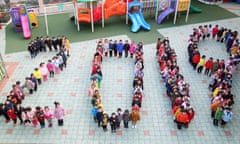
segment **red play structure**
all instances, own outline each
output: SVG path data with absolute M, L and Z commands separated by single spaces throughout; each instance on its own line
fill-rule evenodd
M 92 8 L 93 6 L 93 1 L 88 1 L 84 0 L 84 3 L 88 3 L 90 4 L 90 8 L 77 7 L 76 21 L 78 25 L 78 30 L 80 29 L 79 27 L 79 23 L 83 22 L 92 23 L 92 31 L 94 31 L 93 27 L 93 23 L 104 19 L 105 20 L 112 16 L 117 16 L 126 15 L 127 5 L 126 1 L 118 0 L 105 0 L 103 4 L 102 3 L 97 6 L 96 8 Z M 81 0 L 80 1 L 77 2 L 81 2 Z M 131 1 L 133 0 L 128 0 Z

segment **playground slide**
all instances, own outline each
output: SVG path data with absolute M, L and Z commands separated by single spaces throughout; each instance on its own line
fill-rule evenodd
M 22 25 L 23 33 L 23 35 L 25 39 L 29 39 L 31 37 L 31 33 L 29 24 L 28 15 L 24 14 L 26 15 L 21 15 L 20 17 Z
M 159 24 L 163 23 L 162 22 L 166 17 L 174 12 L 174 9 L 170 8 L 167 9 L 160 14 L 157 19 L 157 23 Z
M 111 2 L 107 1 L 105 2 L 106 4 L 105 3 L 104 13 L 104 17 L 106 20 L 111 16 L 115 16 L 124 15 L 126 12 L 126 3 L 121 1 L 118 1 L 116 2 L 111 5 L 107 4 Z
M 201 13 L 203 11 L 199 8 L 195 7 L 191 5 L 190 6 L 190 11 L 194 13 Z
M 145 20 L 142 14 L 143 13 L 129 13 L 129 16 L 132 22 L 132 24 L 131 31 L 133 32 L 137 32 L 141 27 L 147 30 L 150 30 L 151 28 L 151 27 Z
M 36 13 L 29 11 L 31 12 L 28 12 L 29 17 L 31 26 L 33 27 L 31 28 L 37 28 L 38 26 L 38 22 L 37 18 Z

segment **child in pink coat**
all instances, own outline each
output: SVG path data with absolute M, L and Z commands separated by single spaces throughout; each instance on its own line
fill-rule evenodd
M 89 88 L 88 89 L 88 96 L 91 97 L 93 96 L 95 90 L 97 89 L 96 84 L 97 83 L 92 82 Z
M 48 122 L 48 127 L 52 127 L 52 124 L 53 114 L 51 110 L 48 106 L 45 106 L 44 109 L 44 115 L 46 119 Z
M 43 77 L 43 81 L 46 81 L 48 78 L 48 70 L 45 64 L 46 63 L 40 63 L 40 65 L 39 70 L 40 70 Z
M 54 102 L 55 106 L 54 112 L 54 116 L 58 121 L 58 126 L 63 126 L 64 120 L 63 122 L 64 116 L 64 110 L 62 106 L 61 106 L 59 102 Z
M 54 77 L 54 66 L 51 60 L 48 60 L 47 67 L 48 70 L 50 74 L 50 77 Z
M 130 45 L 130 49 L 129 50 L 131 59 L 132 57 L 133 59 L 133 57 L 135 50 L 136 46 L 133 40 Z

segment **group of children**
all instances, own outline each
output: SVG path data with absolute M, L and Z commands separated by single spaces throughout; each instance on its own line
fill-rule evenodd
M 48 127 L 52 127 L 52 119 L 55 118 L 58 120 L 58 125 L 61 126 L 63 125 L 64 109 L 60 106 L 59 102 L 55 102 L 55 108 L 53 114 L 48 106 L 46 106 L 43 108 L 39 106 L 38 105 L 34 111 L 31 107 L 22 107 L 21 104 L 26 94 L 24 89 L 26 88 L 29 91 L 28 94 L 32 94 L 37 91 L 38 87 L 38 86 L 42 84 L 42 81 L 47 81 L 49 77 L 52 78 L 55 74 L 59 74 L 61 70 L 65 67 L 66 69 L 67 59 L 67 55 L 66 57 L 67 52 L 62 49 L 59 53 L 54 56 L 52 60 L 48 60 L 48 62 L 46 65 L 44 62 L 40 63 L 39 67 L 35 68 L 33 72 L 31 73 L 29 77 L 26 77 L 24 82 L 17 81 L 16 84 L 12 85 L 12 89 L 8 95 L 6 100 L 5 103 L 1 103 L 0 106 L 0 115 L 4 116 L 7 124 L 12 119 L 15 127 L 17 124 L 17 117 L 20 121 L 20 124 L 24 124 L 26 126 L 31 125 L 35 127 L 36 127 L 39 122 L 41 128 L 45 128 L 45 118 L 49 123 Z
M 20 122 L 20 125 L 38 127 L 36 126 L 40 125 L 40 128 L 45 128 L 46 124 L 46 120 L 50 129 L 53 125 L 53 120 L 55 117 L 58 121 L 58 125 L 63 127 L 64 110 L 62 106 L 61 106 L 59 102 L 54 102 L 55 106 L 54 111 L 51 111 L 50 107 L 48 106 L 46 106 L 43 108 L 39 106 L 37 106 L 36 105 L 35 110 L 33 108 L 29 107 L 23 107 L 22 108 L 21 103 L 17 103 L 17 104 L 9 99 L 8 98 L 4 104 L 1 103 L 0 105 L 0 109 L 1 115 L 3 115 L 4 116 L 6 121 L 4 122 L 9 123 L 11 119 L 13 122 L 14 128 L 17 124 L 18 118 Z
M 68 38 L 64 36 L 52 37 L 51 39 L 49 36 L 45 37 L 39 36 L 41 37 L 37 37 L 33 40 L 28 43 L 27 50 L 29 51 L 31 58 L 34 58 L 41 52 L 53 51 L 54 49 L 57 52 L 63 50 L 61 49 L 65 49 L 67 53 L 67 56 L 69 56 L 70 44 L 70 42 Z
M 174 49 L 170 47 L 170 42 L 168 38 L 163 38 L 165 39 L 158 38 L 156 46 L 156 55 L 158 59 L 160 73 L 165 84 L 167 96 L 170 98 L 172 105 L 172 111 L 174 115 L 174 120 L 177 124 L 177 129 L 182 129 L 182 127 L 188 128 L 189 124 L 193 119 L 195 114 L 193 107 L 190 104 L 190 86 L 189 84 L 185 82 L 184 77 L 181 73 L 180 75 L 180 69 L 178 65 L 177 66 L 177 61 L 176 54 Z
M 201 73 L 203 68 L 205 68 L 204 74 L 210 76 L 209 88 L 212 92 L 211 97 L 212 95 L 211 104 L 211 116 L 213 119 L 213 125 L 217 127 L 220 120 L 221 122 L 221 127 L 225 126 L 227 122 L 231 121 L 233 113 L 232 110 L 234 102 L 234 96 L 231 92 L 232 84 L 232 75 L 236 72 L 238 63 L 240 62 L 240 51 L 238 39 L 238 32 L 227 28 L 221 27 L 221 28 L 217 25 L 211 29 L 210 24 L 209 26 L 205 25 L 206 26 L 200 26 L 197 28 L 193 28 L 193 32 L 190 36 L 188 48 L 189 60 L 195 70 L 196 68 L 198 73 Z M 218 42 L 224 43 L 226 47 L 226 51 L 229 53 L 230 57 L 226 62 L 222 59 L 223 60 L 216 59 L 215 61 L 211 56 L 207 61 L 205 55 L 201 56 L 198 47 L 198 43 L 202 40 L 204 41 L 206 37 L 210 39 L 216 40 Z M 205 27 L 211 30 L 206 36 L 204 31 Z
M 107 39 L 101 40 L 101 41 L 100 45 L 102 45 L 102 49 L 101 49 L 104 56 L 114 57 L 112 56 L 122 58 L 124 53 L 124 57 L 126 58 L 129 57 L 129 54 L 131 58 L 133 58 L 135 47 L 135 43 L 132 41 L 131 43 L 127 40 L 124 41 L 120 39 L 119 41 L 110 39 L 105 38 Z
M 140 119 L 140 109 L 142 100 L 143 92 L 143 75 L 144 77 L 143 68 L 144 68 L 143 61 L 143 44 L 140 42 L 137 46 L 132 42 L 130 45 L 126 39 L 125 44 L 124 45 L 120 39 L 118 44 L 117 42 L 116 44 L 117 49 L 116 53 L 113 51 L 114 56 L 122 57 L 121 51 L 118 50 L 123 48 L 129 50 L 125 52 L 125 57 L 128 57 L 128 53 L 130 53 L 130 57 L 135 57 L 135 67 L 133 85 L 134 90 L 133 91 L 132 109 L 131 113 L 127 108 L 123 113 L 121 108 L 118 108 L 116 114 L 114 111 L 110 116 L 105 112 L 103 111 L 102 98 L 100 94 L 100 83 L 102 79 L 101 65 L 103 57 L 112 56 L 111 50 L 104 48 L 108 47 L 112 47 L 112 40 L 106 40 L 100 40 L 97 42 L 97 46 L 92 63 L 92 67 L 90 76 L 91 84 L 88 90 L 88 96 L 91 97 L 91 103 L 93 107 L 91 111 L 95 122 L 98 123 L 98 127 L 102 126 L 104 132 L 108 131 L 107 130 L 108 123 L 110 123 L 112 133 L 116 133 L 116 129 L 120 128 L 121 122 L 123 120 L 124 128 L 128 128 L 128 123 L 131 119 L 132 123 L 132 128 L 137 128 L 136 124 Z M 108 44 L 108 46 L 105 45 Z

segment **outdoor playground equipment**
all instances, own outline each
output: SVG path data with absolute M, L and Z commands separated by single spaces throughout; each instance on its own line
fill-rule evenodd
M 132 26 L 137 30 L 132 30 L 132 32 L 137 32 L 144 23 L 144 27 L 143 25 L 142 27 L 148 30 L 150 30 L 150 26 L 146 23 L 142 15 L 142 13 L 134 14 L 128 14 L 128 10 L 129 6 L 128 5 L 133 1 L 131 0 L 125 0 L 127 1 L 119 0 L 106 0 L 102 1 L 99 3 L 97 3 L 97 0 L 77 0 L 74 5 L 75 7 L 75 14 L 74 12 L 75 20 L 75 24 L 77 24 L 77 28 L 79 32 L 80 28 L 79 23 L 84 22 L 91 23 L 92 31 L 93 33 L 94 31 L 94 23 L 99 21 L 102 20 L 102 27 L 104 27 L 104 20 L 108 20 L 109 17 L 114 16 L 119 16 L 126 15 L 126 24 L 128 24 L 128 15 L 132 21 L 133 22 L 134 20 L 134 26 Z M 93 8 L 93 5 L 97 5 L 96 8 Z M 136 29 L 139 25 L 140 27 Z M 82 5 L 85 4 L 85 6 Z M 133 6 L 134 5 L 130 6 L 133 7 Z
M 75 22 L 77 25 L 78 32 L 80 29 L 79 23 L 82 22 L 84 22 L 91 23 L 92 31 L 93 33 L 94 31 L 94 22 L 96 22 L 102 20 L 102 27 L 104 27 L 104 20 L 106 20 L 111 16 L 120 16 L 126 14 L 126 3 L 120 0 L 109 0 L 101 1 L 101 3 L 97 4 L 97 0 L 77 0 L 77 3 L 75 3 Z M 95 8 L 93 8 L 93 5 L 99 5 Z M 83 6 L 83 3 L 84 4 L 86 5 Z M 80 5 L 81 3 L 82 5 Z
M 186 17 L 185 21 L 187 22 L 189 13 L 189 11 L 196 13 L 201 13 L 202 11 L 202 10 L 196 7 L 192 6 L 190 1 L 192 0 L 171 0 L 169 3 L 169 7 L 162 12 L 161 13 L 157 18 L 156 21 L 158 24 L 161 24 L 166 17 L 173 13 L 174 13 L 174 24 L 176 23 L 176 19 L 178 12 L 181 12 L 186 11 Z
M 169 15 L 173 13 L 175 13 L 174 16 L 174 25 L 176 22 L 177 13 L 180 12 L 187 11 L 186 17 L 185 21 L 187 22 L 190 8 L 190 0 L 171 0 L 170 3 L 170 7 L 168 8 L 159 15 L 156 21 L 159 24 L 161 24 L 164 19 Z
M 128 15 L 130 18 L 132 22 L 132 24 L 131 31 L 134 32 L 138 32 L 141 27 L 147 30 L 150 30 L 151 28 L 151 27 L 145 20 L 141 11 L 141 10 L 143 6 L 143 4 L 137 1 L 132 1 L 134 2 L 129 3 L 128 8 Z
M 38 27 L 38 23 L 36 14 L 32 11 L 33 10 L 28 11 L 25 5 L 19 5 L 19 6 L 11 8 L 10 11 L 10 13 L 14 27 L 15 31 L 18 32 L 23 32 L 23 36 L 26 40 L 27 39 L 31 38 L 31 25 L 34 28 Z

